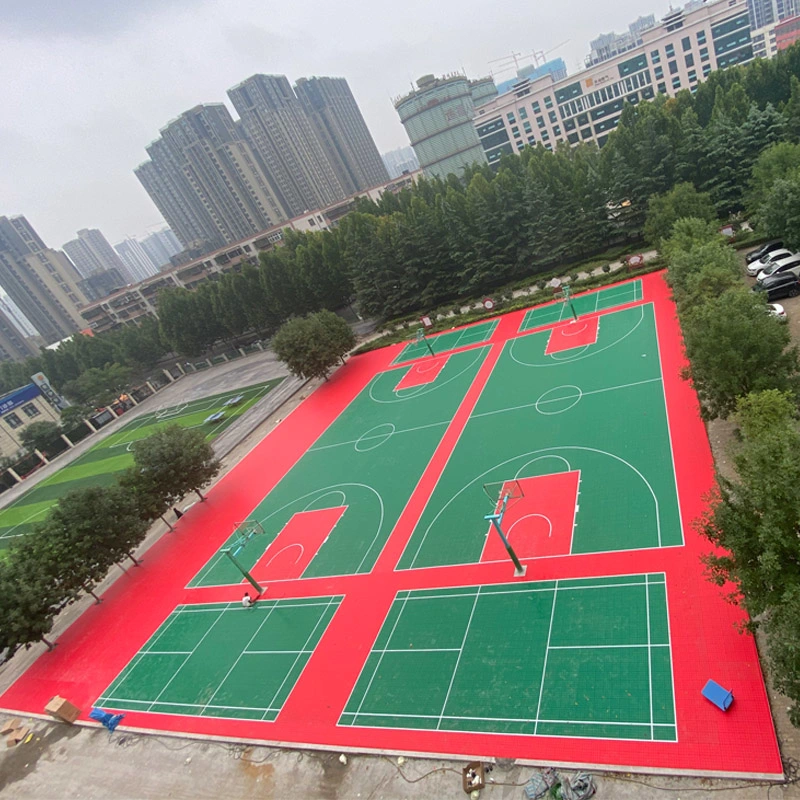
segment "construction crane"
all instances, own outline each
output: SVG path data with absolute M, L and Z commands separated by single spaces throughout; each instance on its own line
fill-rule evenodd
M 516 75 L 519 72 L 520 60 L 525 61 L 532 60 L 535 66 L 540 66 L 546 62 L 546 56 L 562 47 L 572 40 L 567 39 L 547 51 L 533 51 L 525 55 L 515 52 L 513 52 L 508 56 L 490 61 L 489 64 L 497 64 L 501 66 L 491 69 L 492 76 L 495 77 L 500 74 L 513 70 Z

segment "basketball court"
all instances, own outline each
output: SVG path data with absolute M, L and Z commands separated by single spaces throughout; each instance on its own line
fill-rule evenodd
M 101 606 L 89 610 L 0 699 L 2 707 L 37 712 L 56 693 L 82 706 L 124 711 L 131 727 L 316 747 L 381 752 L 515 758 L 524 762 L 747 777 L 779 776 L 782 766 L 753 638 L 734 629 L 741 616 L 704 577 L 700 557 L 707 549 L 691 529 L 714 475 L 695 395 L 680 377 L 683 353 L 673 305 L 661 274 L 653 275 L 354 358 L 272 432 L 148 553 L 146 563 L 109 589 Z M 709 677 L 732 690 L 737 700 L 723 713 L 700 695 Z M 245 590 L 258 599 L 251 608 L 241 605 Z

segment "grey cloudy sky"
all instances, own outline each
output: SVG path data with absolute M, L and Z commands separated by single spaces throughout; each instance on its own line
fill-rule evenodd
M 162 219 L 131 171 L 147 157 L 144 148 L 168 121 L 197 103 L 226 101 L 226 90 L 255 72 L 286 74 L 293 83 L 300 76 L 325 75 L 346 77 L 381 152 L 409 144 L 390 99 L 406 92 L 419 75 L 464 70 L 471 78 L 485 75 L 498 66 L 489 62 L 515 52 L 545 51 L 569 40 L 550 55 L 563 57 L 571 74 L 588 51 L 588 40 L 613 29 L 619 32 L 640 15 L 666 13 L 666 0 L 620 0 L 610 5 L 587 0 L 493 3 L 475 0 L 373 0 L 281 2 L 249 0 L 0 0 L 0 215 L 24 214 L 51 247 L 59 247 L 83 227 L 99 227 L 114 244 L 126 235 L 142 235 Z M 511 77 L 512 73 L 497 74 L 498 82 Z

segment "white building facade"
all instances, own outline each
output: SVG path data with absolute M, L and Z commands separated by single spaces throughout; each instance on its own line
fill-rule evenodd
M 474 124 L 488 162 L 493 165 L 505 154 L 519 153 L 525 146 L 542 144 L 550 150 L 559 142 L 576 143 L 592 141 L 602 146 L 618 123 L 625 102 L 635 104 L 662 94 L 673 96 L 682 89 L 695 90 L 711 71 L 749 62 L 754 58 L 746 0 L 719 0 L 713 3 L 672 11 L 653 28 L 642 31 L 642 45 L 555 82 L 550 75 L 520 82 L 509 91 L 475 110 Z

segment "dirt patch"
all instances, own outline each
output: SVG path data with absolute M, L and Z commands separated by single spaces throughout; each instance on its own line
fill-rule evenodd
M 81 731 L 80 727 L 64 724 L 44 727 L 42 725 L 34 726 L 34 735 L 30 742 L 20 744 L 8 751 L 3 761 L 3 768 L 0 772 L 0 793 L 17 782 L 26 778 L 31 772 L 35 771 L 40 760 L 55 761 L 60 757 L 64 758 L 67 751 L 66 742 L 79 735 Z

